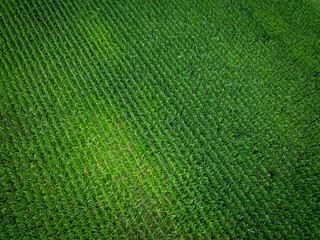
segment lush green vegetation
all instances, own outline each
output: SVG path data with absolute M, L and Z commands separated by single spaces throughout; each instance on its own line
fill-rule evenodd
M 57 239 L 103 239 L 116 238 L 149 239 L 157 238 L 180 239 L 212 239 L 216 238 L 247 239 L 315 239 L 320 237 L 319 209 L 319 137 L 320 23 L 320 6 L 318 1 L 306 0 L 256 1 L 239 0 L 233 1 L 96 1 L 69 1 L 40 0 L 14 1 L 4 0 L 0 6 L 0 221 L 0 239 Z

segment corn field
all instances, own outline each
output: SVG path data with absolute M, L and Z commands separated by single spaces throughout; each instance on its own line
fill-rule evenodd
M 229 0 L 126 1 L 72 0 L 61 1 L 47 0 L 1 0 L 0 8 L 0 239 L 320 239 L 320 177 L 319 173 L 320 141 L 320 6 L 318 1 L 306 0 L 261 1 Z

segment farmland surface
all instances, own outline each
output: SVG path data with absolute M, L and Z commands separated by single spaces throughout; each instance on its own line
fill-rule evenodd
M 0 13 L 0 239 L 320 239 L 320 183 L 320 115 L 320 2 L 311 0 L 253 1 L 241 0 L 193 1 L 189 0 L 157 1 L 39 0 L 15 1 L 1 0 Z

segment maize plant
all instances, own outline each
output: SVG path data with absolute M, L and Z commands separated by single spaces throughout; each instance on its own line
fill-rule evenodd
M 163 1 L 47 0 L 3 0 L 0 9 L 0 239 L 316 239 L 320 238 L 319 199 L 320 83 L 320 7 L 318 2 L 310 0 L 256 1 L 197 1 L 191 0 Z

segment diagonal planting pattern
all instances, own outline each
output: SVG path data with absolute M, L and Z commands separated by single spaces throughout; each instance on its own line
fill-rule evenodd
M 33 0 L 23 1 L 4 0 L 0 9 L 0 239 L 55 239 L 249 239 L 315 238 L 319 237 L 319 128 L 319 20 L 319 14 L 312 1 L 299 0 L 270 3 L 266 1 L 130 1 L 52 1 Z

